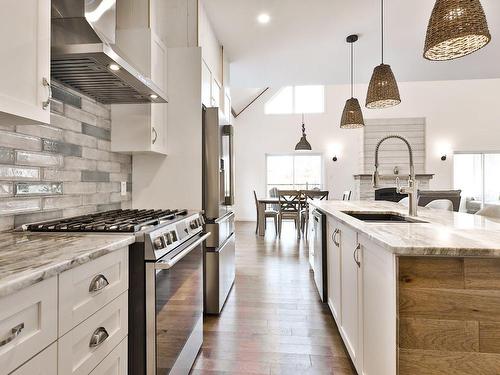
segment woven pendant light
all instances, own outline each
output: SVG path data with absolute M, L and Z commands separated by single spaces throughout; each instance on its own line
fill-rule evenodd
M 375 67 L 369 84 L 366 101 L 366 107 L 370 109 L 379 109 L 391 107 L 400 104 L 401 102 L 398 86 L 390 65 L 384 64 L 384 0 L 381 0 L 381 57 L 382 62 L 379 66 Z
M 312 150 L 312 148 L 310 144 L 307 140 L 305 130 L 304 114 L 302 114 L 302 136 L 298 143 L 296 144 L 295 149 L 297 151 L 308 151 Z
M 358 35 L 351 35 L 346 38 L 346 41 L 350 44 L 351 52 L 351 65 L 350 69 L 351 81 L 351 98 L 346 101 L 344 109 L 342 114 L 340 128 L 347 129 L 351 129 L 360 128 L 364 126 L 364 121 L 362 111 L 358 99 L 354 97 L 353 86 L 354 82 L 353 71 L 353 45 L 358 39 Z
M 437 0 L 431 15 L 428 26 L 427 31 L 424 50 L 424 57 L 429 60 L 437 61 L 450 60 L 462 57 L 472 53 L 480 49 L 489 43 L 491 38 L 485 14 L 481 4 L 479 0 Z

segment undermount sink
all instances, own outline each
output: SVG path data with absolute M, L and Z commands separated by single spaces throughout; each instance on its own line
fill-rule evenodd
M 357 219 L 365 222 L 388 223 L 428 223 L 425 221 L 420 220 L 412 217 L 404 216 L 393 213 L 382 213 L 360 212 L 354 212 L 342 211 L 346 214 Z

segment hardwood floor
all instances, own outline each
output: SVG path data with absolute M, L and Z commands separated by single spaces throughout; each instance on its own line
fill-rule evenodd
M 284 223 L 281 241 L 275 237 L 273 228 L 270 224 L 265 237 L 255 236 L 255 223 L 238 223 L 236 229 L 237 240 L 236 247 L 236 260 L 237 264 L 235 285 L 220 317 L 206 317 L 204 325 L 204 342 L 202 350 L 192 370 L 192 374 L 321 374 L 350 375 L 355 373 L 327 305 L 321 303 L 309 267 L 306 242 L 302 240 L 298 242 L 292 223 Z

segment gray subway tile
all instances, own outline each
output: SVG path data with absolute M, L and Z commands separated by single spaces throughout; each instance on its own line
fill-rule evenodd
M 88 159 L 97 160 L 108 161 L 110 157 L 111 153 L 107 151 L 100 150 L 93 148 L 91 148 L 83 147 L 82 152 L 82 157 Z
M 91 125 L 86 123 L 82 123 L 82 133 L 93 137 L 105 140 L 111 140 L 111 134 L 110 130 Z
M 41 209 L 41 203 L 39 198 L 20 199 L 14 198 L 4 199 L 0 200 L 0 215 L 9 215 L 27 212 L 38 211 Z
M 57 86 L 53 86 L 52 89 L 52 96 L 56 99 L 61 102 L 78 108 L 82 108 L 82 98 L 75 94 L 61 87 Z
M 63 192 L 62 182 L 19 182 L 15 184 L 15 189 L 14 191 L 16 196 L 27 195 L 61 195 Z
M 83 204 L 86 205 L 94 205 L 92 204 L 98 205 L 109 204 L 110 202 L 110 194 L 108 193 L 102 193 L 98 193 L 89 195 L 84 195 L 83 198 Z
M 110 117 L 110 110 L 107 106 L 85 98 L 82 99 L 82 104 L 81 108 L 85 111 L 105 119 L 109 119 Z
M 98 183 L 97 184 L 97 191 L 100 193 L 105 193 L 120 192 L 121 188 L 121 186 L 120 182 L 100 182 Z
M 125 164 L 131 164 L 132 162 L 132 157 L 131 155 L 114 152 L 113 152 L 109 154 L 109 160 L 119 162 Z
M 63 134 L 61 129 L 46 125 L 37 124 L 35 125 L 16 125 L 16 132 L 19 133 L 26 134 L 42 138 L 46 138 L 58 140 L 61 140 Z
M 43 199 L 42 203 L 42 207 L 44 210 L 59 209 L 78 207 L 82 205 L 82 196 L 72 196 L 52 197 L 48 197 Z
M 98 116 L 96 126 L 98 126 L 98 127 L 110 130 L 111 128 L 111 120 L 105 118 L 99 117 Z
M 73 106 L 67 105 L 65 105 L 65 116 L 75 120 L 93 125 L 96 125 L 97 121 L 97 117 L 93 114 L 82 110 Z
M 0 148 L 0 163 L 9 164 L 14 164 L 14 159 L 15 161 L 14 154 L 15 156 L 14 151 L 15 150 L 3 148 Z
M 58 113 L 63 114 L 64 110 L 64 106 L 63 102 L 60 101 L 53 98 L 50 101 L 50 107 L 51 113 Z
M 97 142 L 97 148 L 101 150 L 110 151 L 111 151 L 111 143 L 110 141 L 98 139 Z
M 0 130 L 2 130 L 10 132 L 15 132 L 15 125 L 10 124 L 0 123 Z
M 0 197 L 5 197 L 12 196 L 13 194 L 13 184 L 9 182 L 0 182 Z
M 65 157 L 64 159 L 64 163 L 65 169 L 70 170 L 95 170 L 97 165 L 96 161 L 94 160 L 84 159 L 76 157 Z
M 62 166 L 63 162 L 63 159 L 61 155 L 46 153 L 40 153 L 17 150 L 16 153 L 16 164 L 24 165 L 41 166 Z
M 14 148 L 17 149 L 36 151 L 41 151 L 41 140 L 35 137 L 16 133 L 4 131 L 0 131 L 0 147 Z
M 65 182 L 70 181 L 80 181 L 81 177 L 81 171 L 74 171 L 70 170 L 70 171 L 58 169 L 44 169 L 42 175 L 43 173 L 43 180 L 50 181 L 61 181 Z
M 59 128 L 76 132 L 81 132 L 81 122 L 68 118 L 64 117 L 64 116 L 52 113 L 50 118 L 52 127 L 53 126 Z
M 39 212 L 27 214 L 16 215 L 14 219 L 14 226 L 17 228 L 24 224 L 32 223 L 51 220 L 62 218 L 62 210 L 57 210 L 55 211 L 51 211 Z
M 73 156 L 82 157 L 82 147 L 74 144 L 46 139 L 42 139 L 42 146 L 44 151 L 61 154 L 65 156 Z
M 72 207 L 64 209 L 63 210 L 63 216 L 66 217 L 71 217 L 76 216 L 85 215 L 97 212 L 97 206 L 95 205 L 87 205 L 89 206 Z
M 82 181 L 93 182 L 107 182 L 110 180 L 110 176 L 108 172 L 94 171 L 82 171 L 81 174 L 81 179 Z
M 101 171 L 117 173 L 121 171 L 121 167 L 120 163 L 116 162 L 101 161 L 97 161 L 97 169 Z
M 97 205 L 97 210 L 101 212 L 102 211 L 116 210 L 121 208 L 122 205 L 119 203 L 113 203 L 109 204 L 101 204 Z
M 85 134 L 69 131 L 64 131 L 63 136 L 64 141 L 70 143 L 74 144 L 91 148 L 96 148 L 97 146 L 97 140 L 95 137 L 89 136 Z
M 38 180 L 40 176 L 40 172 L 39 168 L 27 167 L 16 166 L 6 165 L 0 165 L 0 179 L 16 181 L 17 180 Z
M 125 181 L 127 182 L 132 180 L 128 177 L 132 175 L 130 175 L 127 173 L 110 173 L 110 181 L 117 182 Z
M 97 186 L 95 182 L 65 182 L 63 185 L 63 190 L 64 194 L 93 194 L 97 193 Z

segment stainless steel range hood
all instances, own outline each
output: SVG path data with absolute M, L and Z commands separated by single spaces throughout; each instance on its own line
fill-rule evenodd
M 114 45 L 115 41 L 116 17 L 116 0 L 52 0 L 51 73 L 52 78 L 74 88 L 104 104 L 146 103 L 150 102 L 157 103 L 167 102 L 166 93 L 121 57 L 119 52 Z

